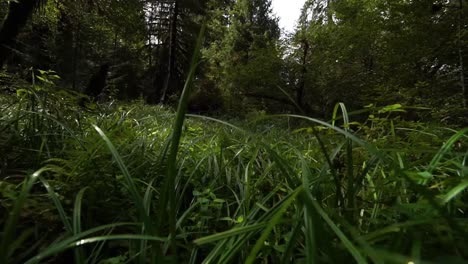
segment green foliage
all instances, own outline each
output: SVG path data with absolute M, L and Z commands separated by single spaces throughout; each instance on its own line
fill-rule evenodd
M 278 44 L 279 32 L 277 19 L 272 16 L 271 1 L 238 1 L 231 4 L 229 9 L 224 10 L 219 7 L 219 11 L 212 14 L 214 21 L 207 26 L 216 32 L 220 32 L 224 35 L 217 35 L 204 52 L 204 56 L 208 61 L 206 76 L 216 84 L 223 94 L 226 109 L 240 114 L 245 113 L 259 102 L 266 107 L 274 104 L 265 105 L 265 100 L 270 103 L 271 98 L 280 93 L 276 86 L 281 84 L 282 52 Z M 229 22 L 223 20 L 226 15 L 230 18 Z
M 462 262 L 468 258 L 467 192 L 468 129 L 451 128 L 464 126 L 467 117 L 458 80 L 464 76 L 465 6 L 435 6 L 422 0 L 408 1 L 306 1 L 295 33 L 281 42 L 277 22 L 271 11 L 271 0 L 245 1 L 48 1 L 17 37 L 16 48 L 0 78 L 0 263 L 298 263 L 431 263 Z M 82 106 L 80 91 L 95 67 L 104 63 L 111 63 L 106 95 L 110 98 Z M 146 105 L 145 101 L 158 102 L 166 97 L 168 103 L 179 101 L 176 113 L 164 106 Z M 222 119 L 188 114 L 227 110 Z M 112 99 L 141 99 L 125 103 Z M 40 65 L 45 71 L 24 65 Z
M 436 261 L 441 254 L 462 258 L 466 242 L 466 224 L 461 219 L 466 211 L 466 130 L 457 132 L 420 123 L 400 121 L 398 115 L 406 109 L 400 104 L 378 107 L 370 105 L 358 113 L 348 112 L 343 104 L 336 106 L 331 123 L 302 116 L 270 116 L 260 113 L 250 118 L 250 123 L 235 121 L 231 124 L 213 118 L 190 116 L 181 127 L 180 145 L 168 149 L 174 114 L 160 107 L 147 106 L 140 102 L 124 105 L 99 105 L 100 112 L 79 111 L 73 103 L 73 94 L 66 97 L 54 84 L 55 72 L 39 71 L 36 85 L 15 95 L 2 97 L 2 148 L 12 150 L 2 155 L 1 200 L 3 215 L 2 252 L 6 262 L 73 261 L 65 253 L 72 248 L 75 263 L 117 263 L 130 260 L 146 263 L 163 256 L 173 262 L 177 251 L 177 262 L 258 262 L 265 261 L 337 263 L 354 259 L 356 263 L 399 262 L 403 259 Z M 159 217 L 167 202 L 171 204 L 173 217 Z M 289 129 L 286 120 L 297 118 L 307 122 Z M 60 111 L 48 100 L 56 100 L 59 95 L 61 99 Z M 369 117 L 361 122 L 353 121 L 365 113 Z M 175 151 L 178 159 L 168 159 L 167 154 Z M 38 178 L 42 184 L 33 183 Z
M 292 52 L 287 61 L 290 84 L 299 79 L 298 84 L 287 87 L 291 94 L 302 94 L 306 103 L 300 105 L 315 116 L 321 113 L 330 113 L 337 101 L 345 102 L 349 108 L 355 110 L 372 103 L 382 105 L 399 103 L 416 107 L 429 107 L 431 111 L 414 113 L 413 119 L 453 121 L 462 127 L 466 124 L 456 116 L 464 115 L 462 85 L 459 81 L 465 70 L 462 64 L 465 59 L 463 44 L 466 40 L 465 28 L 468 21 L 463 14 L 467 8 L 464 4 L 460 7 L 459 1 L 450 1 L 439 11 L 431 10 L 432 4 L 426 1 L 355 1 L 351 0 L 337 1 L 312 1 L 306 1 L 296 31 L 291 40 Z

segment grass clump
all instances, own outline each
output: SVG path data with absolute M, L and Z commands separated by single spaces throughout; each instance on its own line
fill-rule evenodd
M 465 258 L 466 238 L 466 148 L 458 142 L 466 141 L 466 130 L 454 131 L 446 128 L 428 127 L 423 124 L 401 122 L 375 109 L 369 109 L 373 115 L 364 123 L 353 123 L 336 111 L 333 123 L 297 116 L 261 116 L 247 124 L 238 125 L 202 116 L 189 116 L 182 128 L 175 161 L 168 158 L 174 114 L 170 110 L 138 103 L 100 106 L 100 111 L 87 112 L 76 109 L 72 103 L 61 106 L 60 116 L 50 108 L 54 105 L 17 97 L 4 97 L 1 123 L 2 147 L 11 150 L 2 156 L 1 200 L 2 204 L 2 263 L 37 263 L 45 260 L 58 263 L 68 260 L 77 263 L 144 263 L 160 260 L 196 263 L 256 262 L 275 263 L 332 263 L 347 262 L 351 259 L 358 263 L 400 263 L 404 261 L 439 261 Z M 167 188 L 168 162 L 174 162 L 173 185 Z M 174 220 L 168 217 L 169 210 L 161 204 L 164 194 L 170 201 Z M 301 119 L 292 127 L 287 125 L 286 119 Z

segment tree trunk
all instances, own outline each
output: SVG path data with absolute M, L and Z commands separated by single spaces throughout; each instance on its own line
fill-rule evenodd
M 72 89 L 77 92 L 77 90 L 78 68 L 80 56 L 80 26 L 78 26 L 78 27 L 73 33 L 73 47 L 72 74 Z
M 175 0 L 172 15 L 170 30 L 169 54 L 168 69 L 166 78 L 161 99 L 161 103 L 164 103 L 166 99 L 170 85 L 174 85 L 172 81 L 174 77 L 175 73 L 176 56 L 177 48 L 177 30 L 178 26 L 177 24 L 179 12 L 178 0 Z
M 309 45 L 307 41 L 303 39 L 303 52 L 302 63 L 301 67 L 302 67 L 300 84 L 297 90 L 296 97 L 297 104 L 303 109 L 304 109 L 304 99 L 303 99 L 305 91 L 305 80 L 307 72 L 307 68 L 306 66 L 309 49 Z
M 15 39 L 21 30 L 26 24 L 34 9 L 37 4 L 37 0 L 21 0 L 17 2 L 10 2 L 9 7 L 8 13 L 6 17 L 0 30 L 0 69 L 4 65 L 10 53 L 13 44 Z
M 463 108 L 467 109 L 468 93 L 468 92 L 466 88 L 464 72 L 463 52 L 462 43 L 462 32 L 463 8 L 463 0 L 459 0 L 459 7 L 458 28 L 458 53 L 459 57 L 460 77 L 460 84 L 462 91 L 462 98 Z

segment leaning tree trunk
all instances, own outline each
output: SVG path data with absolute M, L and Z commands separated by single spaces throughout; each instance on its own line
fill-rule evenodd
M 172 18 L 170 29 L 169 57 L 167 74 L 163 90 L 161 99 L 161 103 L 164 103 L 166 99 L 170 85 L 174 85 L 172 81 L 174 77 L 175 73 L 176 56 L 177 48 L 177 31 L 178 27 L 177 20 L 178 22 L 179 9 L 178 0 L 175 0 L 174 3 Z
M 9 55 L 15 40 L 21 30 L 26 24 L 29 18 L 32 14 L 35 8 L 39 6 L 40 3 L 44 4 L 45 0 L 20 0 L 16 2 L 10 1 L 8 13 L 6 17 L 0 30 L 0 69 L 4 65 Z

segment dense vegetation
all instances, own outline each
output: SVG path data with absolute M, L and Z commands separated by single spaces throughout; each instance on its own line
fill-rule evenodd
M 134 0 L 116 1 L 0 0 L 0 15 L 4 17 L 0 33 L 0 263 L 432 263 L 468 263 L 468 197 L 467 98 L 464 63 L 468 24 L 465 1 L 390 0 L 370 1 L 340 0 L 306 0 L 295 33 L 282 34 L 268 0 Z

